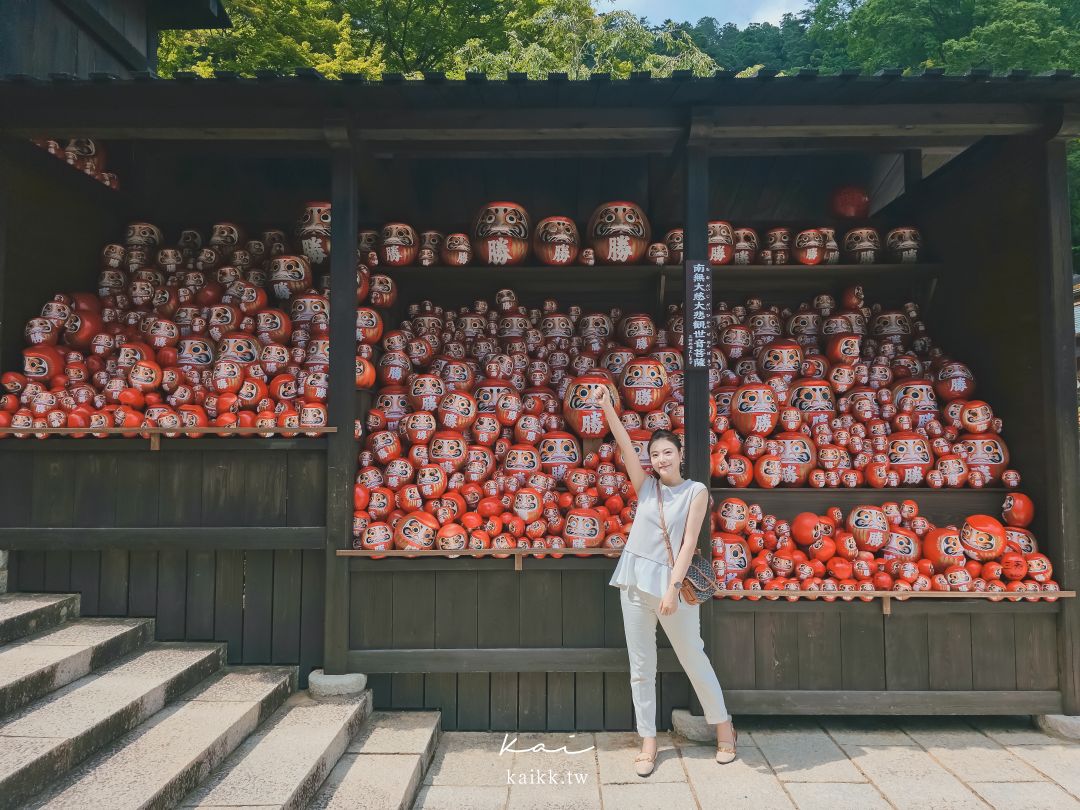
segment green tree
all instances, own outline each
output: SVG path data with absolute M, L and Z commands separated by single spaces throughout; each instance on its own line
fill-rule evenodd
M 333 0 L 228 0 L 225 4 L 233 23 L 232 28 L 220 30 L 168 31 L 163 33 L 158 54 L 158 72 L 167 77 L 180 70 L 190 70 L 207 77 L 215 70 L 230 70 L 251 76 L 255 70 L 290 70 L 296 67 L 314 67 L 335 78 L 344 72 L 377 73 L 383 68 L 378 54 L 373 52 L 372 43 L 355 25 L 350 15 Z
M 709 75 L 717 69 L 716 63 L 698 47 L 683 28 L 672 23 L 650 28 L 643 20 L 626 11 L 614 11 L 598 15 L 588 0 L 542 0 L 533 15 L 515 20 L 508 32 L 507 48 L 499 50 L 480 40 L 470 40 L 456 52 L 452 75 L 458 76 L 467 71 L 482 71 L 499 78 L 515 70 L 539 78 L 550 72 L 564 72 L 577 80 L 595 72 L 609 73 L 616 77 L 626 77 L 634 70 L 645 70 L 660 76 L 670 75 L 673 70 L 689 70 L 699 75 Z
M 470 40 L 481 40 L 493 51 L 507 49 L 514 20 L 533 15 L 543 4 L 543 0 L 342 0 L 341 5 L 352 15 L 355 25 L 369 36 L 375 44 L 389 70 L 412 74 L 446 68 L 452 61 L 454 53 Z
M 379 59 L 371 53 L 370 43 L 358 35 L 349 16 L 332 0 L 227 0 L 226 7 L 233 22 L 233 28 L 220 30 L 168 31 L 163 33 L 158 54 L 158 70 L 162 75 L 170 76 L 179 70 L 190 70 L 207 77 L 215 70 L 232 70 L 249 76 L 256 70 L 287 70 L 296 67 L 315 67 L 334 77 L 343 72 L 371 73 L 382 69 Z

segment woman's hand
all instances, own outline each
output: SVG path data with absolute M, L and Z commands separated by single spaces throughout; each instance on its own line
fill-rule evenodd
M 609 411 L 614 413 L 614 406 L 611 400 L 610 392 L 606 386 L 601 386 L 590 396 L 590 403 L 604 411 L 606 416 Z
M 674 585 L 670 585 L 661 602 L 660 611 L 660 615 L 671 615 L 677 610 L 679 594 Z

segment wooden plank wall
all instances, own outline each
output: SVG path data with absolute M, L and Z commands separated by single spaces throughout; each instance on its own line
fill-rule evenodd
M 63 449 L 64 439 L 47 440 L 47 445 L 34 439 L 22 440 L 36 444 L 9 450 L 0 444 L 0 533 L 5 528 L 40 527 L 324 526 L 325 452 L 321 450 L 207 450 L 186 449 L 150 451 L 110 450 L 106 444 L 125 441 L 81 439 L 77 448 Z
M 41 76 L 54 72 L 69 73 L 86 77 L 90 72 L 99 71 L 123 75 L 128 66 L 97 38 L 53 0 L 6 0 L 0 20 L 0 73 L 24 73 Z M 146 1 L 142 0 L 90 0 L 90 5 L 107 20 L 134 50 L 145 56 L 147 42 Z
M 299 664 L 302 678 L 322 661 L 325 555 L 321 550 L 193 550 L 181 546 L 166 551 L 129 549 L 16 551 L 11 554 L 11 590 L 82 593 L 82 615 L 154 616 L 158 640 L 217 640 L 229 642 L 229 662 Z M 326 454 L 320 450 L 268 451 L 185 450 L 138 452 L 82 447 L 76 450 L 42 448 L 35 452 L 0 449 L 0 537 L 4 527 L 191 527 L 194 534 L 200 526 L 319 526 L 324 524 Z
M 352 572 L 351 576 L 350 649 L 415 648 L 624 647 L 625 641 L 617 590 L 606 586 L 610 571 L 577 570 L 517 572 L 501 571 Z M 626 673 L 591 673 L 497 672 L 372 675 L 369 679 L 378 707 L 442 709 L 444 729 L 561 730 L 580 728 L 633 729 L 633 709 Z M 669 704 L 687 692 L 685 675 L 663 673 L 657 683 Z M 660 628 L 657 635 L 660 646 L 670 646 Z
M 899 605 L 892 616 L 883 616 L 880 603 L 780 604 L 725 601 L 712 606 L 711 657 L 723 687 L 730 690 L 941 691 L 1057 690 L 1056 612 L 1021 605 L 1001 611 L 1000 606 L 920 605 L 916 611 Z M 625 641 L 617 590 L 608 586 L 609 570 L 513 571 L 354 571 L 351 576 L 351 649 L 437 648 L 624 647 Z M 379 674 L 369 676 L 377 708 L 439 708 L 445 730 L 627 730 L 635 727 L 627 672 L 471 672 Z M 689 706 L 690 686 L 684 674 L 677 672 L 658 674 L 658 728 L 670 728 L 671 709 Z M 657 629 L 660 647 L 670 647 L 661 628 Z
M 1060 560 L 1060 525 L 1055 532 L 1046 518 L 1053 511 L 1053 500 L 1066 494 L 1047 492 L 1047 434 L 1042 417 L 1044 410 L 1044 387 L 1038 382 L 1044 371 L 1040 325 L 1041 297 L 1045 294 L 1039 250 L 1034 240 L 1044 233 L 1045 201 L 1039 196 L 1042 153 L 1035 143 L 1021 139 L 988 138 L 923 182 L 911 198 L 898 201 L 893 217 L 909 216 L 922 230 L 927 249 L 943 266 L 933 300 L 924 312 L 929 334 L 944 351 L 971 367 L 977 382 L 975 397 L 987 401 L 1004 421 L 1003 436 L 1010 452 L 1011 463 L 1022 475 L 1021 489 L 1035 500 L 1036 518 L 1031 528 L 1057 565 Z
M 241 551 L 237 550 L 174 550 L 152 551 L 107 549 L 99 551 L 11 552 L 11 590 L 30 592 L 80 592 L 83 616 L 135 616 L 156 618 L 156 639 L 163 641 L 227 641 L 229 664 L 297 664 L 303 686 L 311 669 L 322 666 L 325 556 L 322 550 Z

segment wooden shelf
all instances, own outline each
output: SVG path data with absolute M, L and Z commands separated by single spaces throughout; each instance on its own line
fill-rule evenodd
M 407 304 L 427 299 L 447 308 L 470 304 L 478 298 L 492 300 L 497 290 L 511 288 L 527 306 L 539 306 L 544 299 L 555 298 L 563 308 L 573 304 L 588 309 L 607 310 L 614 306 L 622 307 L 625 311 L 645 311 L 658 316 L 662 314 L 666 272 L 681 273 L 683 268 L 648 265 L 584 267 L 580 266 L 558 267 L 523 265 L 503 267 L 432 267 L 376 268 L 376 272 L 384 272 L 399 284 L 399 298 Z
M 70 193 L 74 195 L 87 195 L 96 203 L 112 206 L 124 200 L 123 187 L 124 177 L 120 176 L 121 189 L 114 189 L 68 164 L 65 159 L 51 155 L 44 149 L 28 141 L 15 141 L 8 144 L 6 149 L 12 158 L 40 173 L 45 177 L 58 183 Z
M 770 295 L 785 300 L 823 292 L 837 293 L 855 283 L 862 286 L 871 302 L 878 296 L 894 296 L 899 293 L 918 300 L 927 294 L 927 287 L 933 287 L 942 269 L 940 265 L 925 263 L 912 264 L 842 264 L 807 266 L 795 264 L 783 265 L 729 265 L 713 268 L 713 289 L 715 299 L 733 301 L 741 296 L 762 296 L 771 300 Z M 663 272 L 669 296 L 681 297 L 684 286 L 682 268 L 665 268 Z
M 853 488 L 819 489 L 805 487 L 768 489 L 754 488 L 713 487 L 711 490 L 716 501 L 732 497 L 759 504 L 764 511 L 788 520 L 799 512 L 808 511 L 819 513 L 831 506 L 838 506 L 846 512 L 853 507 L 864 504 L 879 505 L 886 502 L 899 502 L 909 499 L 919 504 L 920 512 L 936 523 L 960 522 L 970 514 L 982 513 L 994 516 L 999 514 L 1006 494 L 1012 490 L 1001 488 L 966 489 L 896 488 L 877 489 L 866 487 Z
M 125 549 L 147 551 L 196 550 L 322 550 L 325 546 L 326 526 L 177 526 L 111 527 L 77 527 L 0 528 L 0 545 L 6 549 L 33 551 Z
M 662 317 L 667 305 L 681 303 L 684 290 L 684 267 L 676 266 L 635 265 L 615 267 L 554 267 L 525 265 L 501 267 L 429 267 L 375 268 L 375 272 L 386 273 L 398 283 L 402 302 L 411 303 L 426 299 L 448 308 L 472 303 L 477 298 L 491 299 L 500 288 L 513 288 L 523 303 L 534 307 L 546 298 L 555 298 L 563 306 L 574 303 L 586 308 L 607 309 L 613 306 L 640 309 Z M 729 265 L 713 268 L 714 298 L 736 303 L 749 296 L 764 297 L 768 302 L 796 303 L 821 292 L 838 294 L 853 283 L 863 286 L 869 301 L 898 305 L 911 299 L 925 306 L 932 298 L 942 266 L 934 264 L 919 264 L 827 265 Z
M 327 440 L 324 436 L 317 437 L 271 438 L 214 436 L 216 437 L 160 439 L 160 449 L 175 451 L 261 451 L 326 450 Z M 44 440 L 33 438 L 19 440 L 7 435 L 0 443 L 0 454 L 10 451 L 32 453 L 74 452 L 80 453 L 147 452 L 152 451 L 151 440 L 140 438 L 126 438 L 115 436 L 99 439 L 89 436 L 82 439 L 54 436 Z

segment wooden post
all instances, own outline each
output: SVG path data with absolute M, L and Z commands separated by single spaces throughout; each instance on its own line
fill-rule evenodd
M 1048 247 L 1041 264 L 1048 276 L 1045 284 L 1040 283 L 1042 309 L 1041 320 L 1047 365 L 1043 374 L 1046 408 L 1042 418 L 1046 427 L 1047 459 L 1047 524 L 1052 548 L 1060 549 L 1060 555 L 1053 561 L 1062 590 L 1080 587 L 1080 508 L 1076 496 L 1080 475 L 1080 460 L 1078 456 L 1077 396 L 1075 384 L 1075 339 L 1072 318 L 1072 277 L 1070 211 L 1066 169 L 1067 140 L 1064 131 L 1046 144 L 1047 229 L 1041 242 Z M 1075 600 L 1064 600 L 1058 624 L 1059 674 L 1063 710 L 1066 715 L 1080 715 L 1080 604 Z
M 332 150 L 331 202 L 332 209 L 330 274 L 330 355 L 328 421 L 338 432 L 328 435 L 326 517 L 324 671 L 328 674 L 344 674 L 347 666 L 349 608 L 349 577 L 347 560 L 337 558 L 336 551 L 345 547 L 351 531 L 352 509 L 351 494 L 356 462 L 354 423 L 356 415 L 355 375 L 355 315 L 357 286 L 356 271 L 358 193 L 353 153 L 346 126 L 340 125 L 326 130 Z
M 688 145 L 685 152 L 685 172 L 684 251 L 685 266 L 684 309 L 685 336 L 684 349 L 684 396 L 686 427 L 684 437 L 687 477 L 710 485 L 709 396 L 709 375 L 708 364 L 711 360 L 712 270 L 707 260 L 708 184 L 708 156 L 700 146 Z M 694 360 L 691 342 L 695 287 L 694 276 L 708 280 L 708 359 L 703 367 Z M 713 606 L 710 602 L 700 607 L 701 627 L 706 653 L 711 655 L 711 619 Z M 708 559 L 711 555 L 709 518 L 705 519 L 699 539 L 699 549 Z M 703 713 L 697 696 L 691 688 L 690 711 L 697 716 Z
M 908 201 L 912 200 L 923 178 L 922 155 L 922 149 L 906 149 L 903 153 L 903 176 L 904 194 L 908 195 Z

